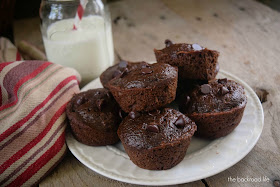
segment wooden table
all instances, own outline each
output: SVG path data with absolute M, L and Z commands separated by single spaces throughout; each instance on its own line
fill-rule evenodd
M 261 100 L 264 109 L 265 119 L 263 132 L 258 142 L 252 151 L 238 163 L 230 168 L 214 176 L 198 181 L 177 186 L 272 186 L 274 180 L 280 180 L 280 131 L 279 127 L 280 101 L 280 13 L 264 5 L 252 0 L 215 0 L 211 1 L 203 0 L 137 0 L 126 0 L 109 3 L 113 24 L 113 35 L 116 55 L 118 59 L 124 59 L 134 61 L 142 60 L 149 61 L 154 61 L 153 48 L 164 48 L 164 39 L 168 38 L 176 42 L 198 43 L 204 46 L 220 51 L 220 68 L 236 75 L 246 82 L 255 89 Z M 68 153 L 66 157 L 50 175 L 41 182 L 39 186 L 135 186 L 106 178 L 92 171 L 78 161 L 72 154 Z M 15 41 L 25 39 L 39 46 L 43 47 L 39 27 L 39 19 L 30 19 L 15 22 Z M 266 176 L 270 179 L 270 183 L 237 183 L 227 182 L 229 177 L 253 177 Z

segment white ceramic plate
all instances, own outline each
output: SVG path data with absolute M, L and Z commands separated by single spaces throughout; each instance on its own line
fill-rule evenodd
M 94 171 L 105 176 L 119 181 L 136 184 L 149 185 L 167 185 L 185 183 L 202 179 L 212 176 L 234 165 L 248 154 L 252 149 L 259 138 L 262 131 L 264 120 L 263 110 L 258 98 L 254 91 L 244 82 L 235 76 L 224 71 L 220 70 L 218 77 L 223 78 L 225 77 L 238 82 L 244 86 L 248 101 L 242 120 L 238 127 L 230 134 L 225 137 L 210 141 L 203 140 L 193 137 L 189 148 L 183 161 L 171 169 L 160 171 L 153 171 L 141 169 L 132 163 L 122 147 L 121 142 L 114 146 L 94 147 L 85 145 L 76 141 L 70 133 L 67 134 L 66 139 L 68 147 L 75 157 L 85 165 Z M 82 91 L 94 88 L 102 87 L 99 79 L 96 79 L 83 88 Z

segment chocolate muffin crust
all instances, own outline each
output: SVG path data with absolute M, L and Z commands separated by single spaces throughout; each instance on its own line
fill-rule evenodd
M 120 109 L 118 105 L 112 96 L 109 91 L 103 88 L 102 88 L 85 91 L 75 95 L 68 104 L 66 111 L 72 131 L 76 139 L 81 142 L 88 145 L 99 146 L 104 145 L 113 144 L 119 141 L 117 134 L 117 130 L 119 125 L 121 121 L 121 117 L 119 115 Z

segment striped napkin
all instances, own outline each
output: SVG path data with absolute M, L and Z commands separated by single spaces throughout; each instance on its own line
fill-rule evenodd
M 40 61 L 15 61 L 13 62 L 4 62 L 0 63 L 0 186 L 31 186 L 35 185 L 59 163 L 66 151 L 65 136 L 66 121 L 65 108 L 67 103 L 75 93 L 79 92 L 78 82 L 80 81 L 80 75 L 73 69 L 64 67 L 50 62 Z

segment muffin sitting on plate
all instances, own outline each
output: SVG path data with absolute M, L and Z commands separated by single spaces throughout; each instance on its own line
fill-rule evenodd
M 142 168 L 152 170 L 165 170 L 173 167 L 182 161 L 185 156 L 186 152 L 191 140 L 191 138 L 196 130 L 196 126 L 194 122 L 178 111 L 169 108 L 165 108 L 160 110 L 156 110 L 148 113 L 140 114 L 138 116 L 132 115 L 134 116 L 129 115 L 123 120 L 118 130 L 118 134 L 123 145 L 132 162 Z
M 109 91 L 103 88 L 102 88 L 85 91 L 75 95 L 68 104 L 66 111 L 68 117 L 72 132 L 76 139 L 82 143 L 93 146 L 100 146 L 114 144 L 118 142 L 119 140 L 117 133 L 118 127 L 121 121 L 121 117 L 119 116 L 120 110 L 118 105 Z
M 184 98 L 180 105 L 180 110 L 186 115 L 195 121 L 198 129 L 196 135 L 205 138 L 213 139 L 228 135 L 231 132 L 237 127 L 240 122 L 242 118 L 245 107 L 247 102 L 247 98 L 245 94 L 243 86 L 234 81 L 225 79 L 217 79 L 219 80 L 212 81 L 207 84 L 204 84 L 195 88 L 187 93 Z

